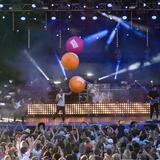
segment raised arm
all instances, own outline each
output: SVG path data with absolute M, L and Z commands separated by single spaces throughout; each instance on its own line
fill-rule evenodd
M 71 91 L 67 93 L 63 93 L 66 95 L 71 95 L 72 93 L 72 91 Z

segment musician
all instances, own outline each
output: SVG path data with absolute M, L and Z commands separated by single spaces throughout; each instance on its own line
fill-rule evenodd
M 159 103 L 159 94 L 156 86 L 153 86 L 151 90 L 150 90 L 148 94 L 148 98 L 150 99 L 150 116 L 151 120 L 154 112 L 155 109 L 156 113 L 156 117 L 158 120 L 159 111 L 158 107 Z
M 63 89 L 60 89 L 59 93 L 56 95 L 56 111 L 53 116 L 53 119 L 55 119 L 55 116 L 60 112 L 58 111 L 62 111 L 62 121 L 66 120 L 65 119 L 65 95 L 69 95 L 73 92 L 65 93 L 64 94 Z
M 90 99 L 92 103 L 97 103 L 98 101 L 97 97 L 98 97 L 99 92 L 99 88 L 97 82 L 97 80 L 95 80 L 94 83 L 89 85 L 89 95 L 91 99 Z

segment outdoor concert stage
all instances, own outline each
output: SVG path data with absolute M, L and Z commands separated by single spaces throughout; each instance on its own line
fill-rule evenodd
M 66 117 L 65 122 L 71 122 L 75 123 L 88 122 L 94 123 L 99 122 L 109 122 L 116 123 L 120 120 L 124 120 L 125 122 L 136 121 L 142 122 L 146 121 L 149 117 L 149 104 L 147 103 L 108 103 L 104 104 L 66 104 L 65 110 L 66 112 Z M 60 115 L 54 120 L 52 118 L 53 113 L 56 111 L 56 105 L 54 104 L 30 104 L 29 103 L 28 108 L 27 122 L 32 123 L 43 122 L 47 123 L 52 124 L 52 123 L 57 124 L 62 121 Z

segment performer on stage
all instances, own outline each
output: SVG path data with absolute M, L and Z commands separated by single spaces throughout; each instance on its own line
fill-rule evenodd
M 148 98 L 150 99 L 150 116 L 151 120 L 154 112 L 155 109 L 156 113 L 156 117 L 158 120 L 159 108 L 158 110 L 159 100 L 159 94 L 156 86 L 153 86 L 151 90 L 150 90 L 148 94 Z
M 60 89 L 59 93 L 56 95 L 56 100 L 57 106 L 56 111 L 53 116 L 53 119 L 55 119 L 55 116 L 60 112 L 58 111 L 62 111 L 62 121 L 66 120 L 65 119 L 65 95 L 69 95 L 73 92 L 65 93 L 64 94 L 63 89 Z

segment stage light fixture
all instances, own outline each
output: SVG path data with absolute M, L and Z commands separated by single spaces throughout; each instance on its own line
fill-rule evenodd
M 44 10 L 48 10 L 49 9 L 48 6 L 42 6 L 43 11 Z
M 71 6 L 68 2 L 67 7 L 71 7 Z
M 70 15 L 69 14 L 68 19 L 71 19 L 72 15 Z
M 88 77 L 92 77 L 94 74 L 90 72 L 88 72 L 87 75 Z
M 152 18 L 154 20 L 158 19 L 157 18 L 157 16 L 153 15 Z
M 32 19 L 36 21 L 38 19 L 35 17 Z
M 86 5 L 84 5 L 83 8 L 86 8 Z
M 107 6 L 109 8 L 113 7 L 112 6 L 112 3 L 108 3 Z
M 157 4 L 160 5 L 160 1 L 159 0 Z
M 125 20 L 127 19 L 127 16 L 122 16 L 122 19 Z
M 138 20 L 141 20 L 141 17 L 138 17 Z
M 61 84 L 61 81 L 54 81 L 54 84 Z
M 146 7 L 147 6 L 146 3 L 143 3 L 143 7 Z
M 96 5 L 96 9 L 100 8 L 98 7 L 100 6 Z
M 86 20 L 86 17 L 85 16 L 81 16 L 81 20 Z
M 5 6 L 2 4 L 0 4 L 0 8 L 3 8 Z
M 13 82 L 13 80 L 10 79 L 9 82 L 11 85 Z
M 27 20 L 26 19 L 26 17 L 22 16 L 20 19 L 23 21 Z
M 32 8 L 36 8 L 36 4 L 32 4 Z
M 92 19 L 93 20 L 97 20 L 99 18 L 97 16 L 93 16 Z
M 2 15 L 2 19 L 5 19 L 7 17 L 3 16 Z
M 68 26 L 67 30 L 69 31 L 70 29 Z
M 56 18 L 57 17 L 53 16 L 52 15 L 51 20 L 56 20 Z

